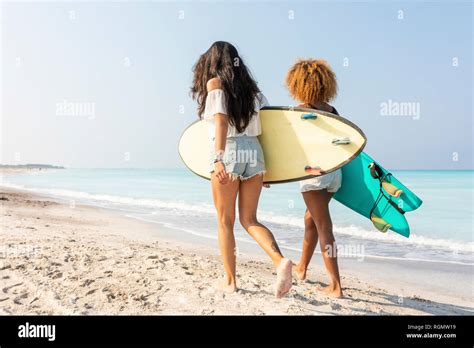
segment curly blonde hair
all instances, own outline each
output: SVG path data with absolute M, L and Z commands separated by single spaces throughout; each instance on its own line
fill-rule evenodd
M 310 105 L 319 102 L 328 102 L 335 98 L 337 94 L 337 83 L 335 74 L 327 62 L 323 60 L 311 59 L 300 59 L 290 68 L 286 76 L 285 82 L 288 89 L 293 98 L 299 101 Z

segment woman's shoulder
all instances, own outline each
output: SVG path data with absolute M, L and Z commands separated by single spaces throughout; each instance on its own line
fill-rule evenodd
M 339 114 L 336 108 L 335 107 L 330 105 L 330 106 L 332 109 L 332 111 L 330 111 L 331 113 L 339 116 Z
M 336 108 L 328 103 L 324 103 L 319 109 L 323 111 L 331 113 L 336 115 L 340 115 L 339 114 Z
M 214 77 L 207 81 L 206 85 L 207 91 L 208 92 L 212 92 L 210 91 L 221 89 L 221 82 L 219 77 Z

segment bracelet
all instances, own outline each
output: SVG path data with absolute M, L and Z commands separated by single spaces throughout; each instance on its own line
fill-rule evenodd
M 223 160 L 224 152 L 222 151 L 217 151 L 216 155 L 215 153 L 214 163 L 218 162 L 218 161 L 222 162 Z

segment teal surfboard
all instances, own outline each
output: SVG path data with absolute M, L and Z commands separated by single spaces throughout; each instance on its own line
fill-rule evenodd
M 342 168 L 342 187 L 335 193 L 334 198 L 341 203 L 360 214 L 372 220 L 379 230 L 385 229 L 380 227 L 381 221 L 386 230 L 389 229 L 408 238 L 410 234 L 410 229 L 406 217 L 406 213 L 415 210 L 422 204 L 422 200 L 368 155 L 363 152 L 349 163 Z M 374 168 L 374 164 L 376 165 L 378 176 L 383 178 L 383 186 L 380 179 L 374 177 L 369 166 Z

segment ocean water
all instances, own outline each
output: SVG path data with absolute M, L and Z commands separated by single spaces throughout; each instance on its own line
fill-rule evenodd
M 406 215 L 411 227 L 411 235 L 408 239 L 390 231 L 384 234 L 376 230 L 368 220 L 335 201 L 330 204 L 335 234 L 341 257 L 393 259 L 399 261 L 407 260 L 433 263 L 474 264 L 474 234 L 473 227 L 474 171 L 394 171 L 393 174 L 421 198 L 425 202 L 419 209 Z M 153 223 L 159 223 L 174 229 L 184 237 L 191 234 L 207 239 L 216 239 L 216 221 L 209 183 L 184 169 L 66 169 L 25 173 L 5 174 L 1 177 L 1 185 L 45 194 L 70 203 L 94 205 L 117 210 L 130 217 Z M 259 207 L 259 217 L 274 233 L 282 249 L 300 250 L 303 234 L 303 218 L 305 207 L 296 182 L 272 187 L 263 191 Z M 240 243 L 253 243 L 252 239 L 236 223 L 236 237 Z

